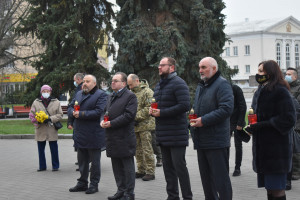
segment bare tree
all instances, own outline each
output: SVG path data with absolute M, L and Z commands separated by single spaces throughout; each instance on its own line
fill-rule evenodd
M 29 13 L 30 5 L 24 0 L 1 0 L 0 3 L 0 70 L 3 71 L 4 69 L 8 72 L 15 71 L 22 72 L 22 68 L 17 68 L 15 64 L 17 63 L 20 65 L 26 64 L 32 58 L 37 56 L 42 49 L 37 46 L 39 46 L 39 42 L 29 34 L 28 35 L 22 36 L 15 32 L 15 30 L 19 25 L 21 20 L 26 19 Z

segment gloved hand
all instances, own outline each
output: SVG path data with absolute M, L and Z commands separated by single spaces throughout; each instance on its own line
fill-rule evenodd
M 51 122 L 51 118 L 47 118 L 49 119 L 45 119 L 43 123 L 48 124 L 46 123 Z

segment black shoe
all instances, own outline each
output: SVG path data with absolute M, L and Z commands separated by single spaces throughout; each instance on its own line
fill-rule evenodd
M 76 171 L 79 171 L 79 168 L 77 168 Z
M 144 181 L 150 181 L 155 179 L 155 175 L 151 175 L 147 174 L 141 179 Z
M 59 171 L 59 169 L 57 168 L 51 170 L 54 172 Z
M 87 189 L 85 193 L 88 194 L 92 194 L 98 192 L 98 188 L 96 187 L 89 187 L 88 190 Z
M 157 159 L 156 167 L 161 167 L 162 165 L 162 159 Z
M 235 169 L 232 176 L 240 176 L 241 175 L 241 171 L 239 169 Z
M 140 173 L 136 172 L 136 176 L 135 174 L 136 178 L 142 178 L 147 174 L 143 173 Z
M 284 190 L 291 190 L 292 186 L 291 185 L 291 180 L 287 180 L 286 185 L 286 189 Z
M 75 165 L 78 165 L 78 162 L 75 162 Z
M 86 186 L 76 185 L 76 186 L 69 189 L 70 192 L 74 192 L 87 191 L 88 189 L 88 187 Z
M 127 195 L 125 196 L 124 196 L 119 200 L 135 200 L 134 195 L 131 196 Z
M 108 200 L 117 200 L 121 198 L 122 196 L 123 198 L 123 193 L 119 192 L 120 193 L 117 192 L 114 196 L 110 196 L 109 195 Z
M 48 169 L 37 169 L 37 172 L 46 171 Z

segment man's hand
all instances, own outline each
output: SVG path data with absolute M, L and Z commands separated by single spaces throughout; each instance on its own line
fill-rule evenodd
M 103 119 L 100 123 L 100 126 L 103 128 L 110 128 L 111 126 L 110 121 L 104 122 L 104 121 Z
M 242 127 L 237 125 L 236 128 L 236 130 L 242 130 L 244 128 Z
M 190 123 L 191 127 L 202 127 L 203 126 L 202 122 L 202 118 L 200 116 L 199 118 L 193 119 L 190 120 Z
M 68 125 L 67 128 L 69 129 L 73 129 L 73 126 L 72 125 Z
M 73 111 L 73 115 L 75 118 L 79 118 L 79 111 Z
M 155 117 L 160 117 L 160 109 L 154 109 L 150 107 L 149 112 L 149 114 Z

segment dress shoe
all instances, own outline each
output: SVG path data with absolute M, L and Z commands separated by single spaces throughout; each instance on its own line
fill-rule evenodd
M 122 200 L 135 200 L 134 195 L 126 195 L 121 198 L 119 199 Z
M 37 169 L 37 172 L 46 171 L 46 169 Z
M 86 186 L 80 185 L 76 185 L 76 186 L 69 189 L 70 192 L 74 192 L 87 191 L 88 189 L 88 187 Z
M 98 188 L 96 187 L 89 187 L 88 190 L 87 189 L 85 193 L 88 194 L 92 194 L 98 192 Z
M 76 171 L 79 171 L 79 168 L 77 168 Z
M 142 179 L 144 181 L 148 181 L 156 179 L 155 178 L 155 176 L 153 175 L 146 174 Z
M 78 162 L 75 162 L 75 165 L 78 165 Z
M 110 196 L 109 195 L 108 200 L 119 200 L 122 196 L 123 198 L 123 193 L 119 192 L 120 193 L 117 192 L 114 196 Z
M 157 159 L 156 167 L 161 167 L 162 165 L 162 159 Z
M 232 176 L 240 176 L 241 175 L 241 171 L 239 169 L 235 169 Z
M 136 178 L 142 178 L 147 174 L 143 173 L 140 173 L 136 172 L 136 176 L 135 174 Z
M 57 168 L 51 170 L 54 172 L 59 171 L 59 169 Z

